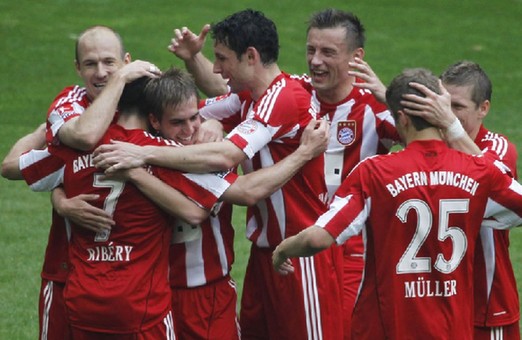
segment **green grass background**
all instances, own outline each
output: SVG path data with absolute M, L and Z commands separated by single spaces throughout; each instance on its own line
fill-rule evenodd
M 475 1 L 463 0 L 416 1 L 412 0 L 334 1 L 286 1 L 282 0 L 246 1 L 207 0 L 199 1 L 177 1 L 71 0 L 41 1 L 20 0 L 0 2 L 0 156 L 5 155 L 15 140 L 32 130 L 45 119 L 45 113 L 54 96 L 65 86 L 79 81 L 73 67 L 75 36 L 86 27 L 96 24 L 108 25 L 119 31 L 134 59 L 151 60 L 163 69 L 172 65 L 183 66 L 167 50 L 173 29 L 186 25 L 197 32 L 206 23 L 218 21 L 233 12 L 249 7 L 261 10 L 276 22 L 280 37 L 280 65 L 286 72 L 305 73 L 305 23 L 311 12 L 327 7 L 336 7 L 354 12 L 361 18 L 367 29 L 366 59 L 386 84 L 405 67 L 426 67 L 438 74 L 448 65 L 460 59 L 469 59 L 479 62 L 491 77 L 494 85 L 492 109 L 485 123 L 490 129 L 504 133 L 522 150 L 522 128 L 519 122 L 522 105 L 522 71 L 520 67 L 522 24 L 522 0 Z M 37 302 L 40 280 L 39 275 L 50 222 L 49 195 L 32 193 L 22 182 L 12 182 L 0 179 L 0 339 L 37 339 Z M 237 232 L 236 262 L 233 274 L 240 288 L 249 245 L 244 239 L 243 215 L 241 210 L 234 215 Z M 522 231 L 516 229 L 512 234 L 512 258 L 520 288 L 522 284 Z M 206 55 L 211 55 L 211 41 L 206 46 Z

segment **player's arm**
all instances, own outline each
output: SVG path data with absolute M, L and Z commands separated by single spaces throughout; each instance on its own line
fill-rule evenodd
M 405 94 L 401 103 L 405 108 L 405 113 L 421 117 L 439 128 L 443 134 L 446 142 L 451 148 L 456 149 L 469 154 L 477 155 L 481 154 L 481 150 L 468 135 L 451 109 L 451 97 L 447 90 L 442 85 L 439 81 L 441 91 L 440 95 L 432 91 L 422 84 L 416 83 L 411 83 L 410 86 L 424 94 L 425 97 L 412 94 Z
M 85 151 L 92 150 L 104 134 L 112 121 L 121 95 L 125 84 L 144 76 L 152 77 L 156 77 L 161 73 L 151 62 L 137 60 L 124 66 L 113 74 L 110 77 L 102 92 L 82 114 L 67 121 L 58 129 L 58 136 L 61 142 L 70 147 Z
M 115 223 L 110 214 L 101 209 L 90 204 L 89 202 L 98 199 L 99 195 L 91 194 L 81 194 L 71 198 L 67 198 L 63 188 L 59 187 L 54 189 L 51 196 L 51 203 L 59 215 L 68 219 L 76 225 L 81 226 L 89 230 L 96 232 L 100 232 L 104 230 L 110 230 Z
M 272 259 L 274 268 L 280 273 L 285 275 L 294 271 L 290 261 L 288 259 L 296 257 L 302 257 L 311 256 L 331 246 L 336 241 L 328 232 L 322 228 L 314 225 L 303 230 L 298 234 L 283 240 L 276 248 L 273 253 Z
M 269 167 L 263 168 L 248 174 L 240 176 L 227 190 L 222 197 L 222 200 L 232 203 L 242 205 L 253 205 L 262 199 L 270 195 L 279 189 L 295 175 L 307 162 L 323 153 L 326 149 L 329 138 L 329 127 L 327 122 L 323 120 L 312 120 L 305 129 L 301 138 L 300 146 L 291 154 L 275 164 Z
M 45 146 L 45 123 L 42 123 L 36 130 L 21 138 L 14 144 L 3 160 L 1 172 L 2 177 L 12 180 L 20 180 L 24 179 L 20 170 L 19 161 L 20 156 L 25 152 L 32 149 L 39 149 Z
M 168 48 L 170 52 L 174 54 L 183 61 L 188 72 L 194 77 L 196 84 L 201 91 L 210 97 L 222 95 L 228 93 L 227 81 L 218 74 L 213 72 L 213 65 L 211 61 L 203 55 L 202 50 L 207 35 L 211 26 L 207 24 L 203 26 L 199 36 L 192 32 L 186 27 L 174 30 L 174 35 Z
M 94 152 L 95 156 L 93 160 L 96 167 L 104 169 L 108 175 L 117 170 L 141 167 L 146 164 L 159 166 L 176 169 L 181 171 L 195 173 L 200 173 L 225 170 L 234 167 L 246 158 L 246 154 L 233 143 L 227 139 L 220 142 L 192 145 L 181 147 L 159 146 L 138 146 L 130 143 L 114 141 L 110 144 L 101 145 Z
M 183 220 L 189 224 L 194 225 L 199 224 L 209 216 L 210 211 L 201 207 L 177 190 L 146 171 L 144 168 L 136 168 L 120 173 L 130 181 L 145 195 L 166 212 L 170 215 L 175 216 Z

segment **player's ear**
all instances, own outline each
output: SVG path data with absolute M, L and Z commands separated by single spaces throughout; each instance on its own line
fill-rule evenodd
M 260 62 L 260 55 L 256 48 L 254 47 L 248 47 L 244 55 L 247 59 L 249 64 L 253 64 L 257 61 L 259 60 Z
M 157 131 L 161 130 L 160 129 L 160 123 L 159 121 L 154 114 L 150 113 L 148 115 L 150 124 L 153 129 Z
M 490 101 L 488 100 L 484 100 L 479 106 L 479 117 L 480 119 L 484 119 L 488 113 L 490 108 Z
M 361 59 L 363 59 L 365 54 L 365 52 L 363 48 L 361 47 L 359 48 L 358 48 L 354 51 L 353 56 L 353 57 L 357 57 Z

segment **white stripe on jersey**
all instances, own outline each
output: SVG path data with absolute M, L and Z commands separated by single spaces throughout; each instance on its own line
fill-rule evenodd
M 229 188 L 230 184 L 227 180 L 223 179 L 222 173 L 209 173 L 201 174 L 183 173 L 183 175 L 192 181 L 196 183 L 211 193 L 218 198 L 222 196 L 225 191 Z
M 501 326 L 499 327 L 493 327 L 491 328 L 490 339 L 493 340 L 503 340 L 503 327 Z
M 487 285 L 487 298 L 489 301 L 489 298 L 492 286 L 495 270 L 495 246 L 494 242 L 493 229 L 485 226 L 482 226 L 480 230 L 480 237 L 485 264 L 486 279 Z
M 503 137 L 497 134 L 489 131 L 483 139 L 483 141 L 491 141 L 492 143 L 491 149 L 494 152 L 499 156 L 501 160 L 504 158 L 508 150 L 509 145 L 507 140 Z
M 304 307 L 306 315 L 305 316 L 309 340 L 322 340 L 323 338 L 321 322 L 321 313 L 317 290 L 317 286 L 314 262 L 314 256 L 310 257 L 300 257 L 299 261 L 301 268 L 301 278 L 303 291 Z
M 30 188 L 34 191 L 40 192 L 44 192 L 50 191 L 60 185 L 63 181 L 64 167 L 61 168 L 30 184 Z M 24 154 L 19 157 L 19 169 L 22 170 L 27 168 L 32 165 L 44 160 L 48 157 L 52 157 L 47 148 L 42 150 L 32 150 Z
M 165 324 L 166 335 L 166 339 L 169 340 L 175 340 L 176 338 L 174 330 L 174 324 L 173 320 L 172 313 L 170 310 L 169 312 L 165 317 L 163 320 L 164 326 Z
M 262 97 L 261 101 L 258 106 L 257 114 L 265 123 L 269 121 L 274 106 L 277 101 L 279 93 L 281 92 L 286 85 L 286 80 L 283 78 L 271 87 L 268 91 L 266 95 Z
M 206 279 L 205 275 L 202 245 L 203 239 L 200 237 L 196 239 L 191 241 L 185 242 L 186 254 L 185 261 L 187 280 L 187 286 L 192 287 L 199 286 L 206 283 Z
M 219 217 L 211 217 L 210 220 L 212 231 L 216 244 L 217 249 L 220 262 L 223 276 L 227 275 L 229 270 L 228 267 L 228 262 L 223 236 L 221 232 L 221 225 Z
M 60 98 L 54 106 L 53 109 L 62 105 L 65 103 L 71 103 L 79 101 L 81 101 L 84 95 L 86 95 L 86 89 L 82 87 L 76 85 L 74 88 L 67 93 L 67 96 Z
M 43 292 L 44 306 L 43 304 L 42 327 L 42 331 L 40 336 L 40 340 L 47 340 L 48 336 L 49 321 L 50 315 L 50 309 L 52 304 L 53 298 L 53 281 L 48 281 L 44 288 Z

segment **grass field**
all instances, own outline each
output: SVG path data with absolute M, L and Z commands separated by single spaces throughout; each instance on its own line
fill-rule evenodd
M 0 156 L 5 155 L 12 143 L 44 121 L 47 108 L 54 97 L 64 86 L 79 82 L 73 67 L 73 44 L 75 36 L 87 26 L 98 24 L 108 25 L 120 32 L 133 58 L 149 60 L 164 69 L 172 65 L 182 66 L 166 49 L 174 28 L 186 26 L 198 31 L 205 23 L 216 21 L 237 10 L 249 7 L 263 11 L 278 24 L 281 48 L 280 65 L 288 72 L 303 73 L 306 69 L 304 55 L 305 23 L 310 13 L 328 6 L 351 10 L 361 18 L 367 29 L 366 59 L 386 83 L 404 68 L 422 66 L 439 73 L 448 65 L 459 59 L 469 59 L 479 62 L 491 77 L 494 85 L 492 109 L 485 123 L 490 129 L 504 133 L 522 150 L 522 128 L 519 119 L 522 108 L 522 70 L 520 66 L 521 45 L 517 42 L 522 31 L 522 0 L 479 1 L 465 0 L 460 1 L 444 0 L 428 2 L 410 0 L 338 1 L 227 1 L 223 0 L 179 1 L 70 0 L 42 1 L 19 0 L 0 2 L 0 37 L 2 55 L 0 61 Z M 37 339 L 37 300 L 40 280 L 39 275 L 50 219 L 49 195 L 32 193 L 22 182 L 9 182 L 3 179 L 0 183 L 0 339 Z M 242 213 L 236 213 L 237 240 L 236 263 L 233 274 L 240 287 L 249 245 L 244 239 Z M 512 232 L 512 258 L 520 288 L 522 284 L 522 229 Z M 210 56 L 211 46 L 208 42 L 206 52 Z

